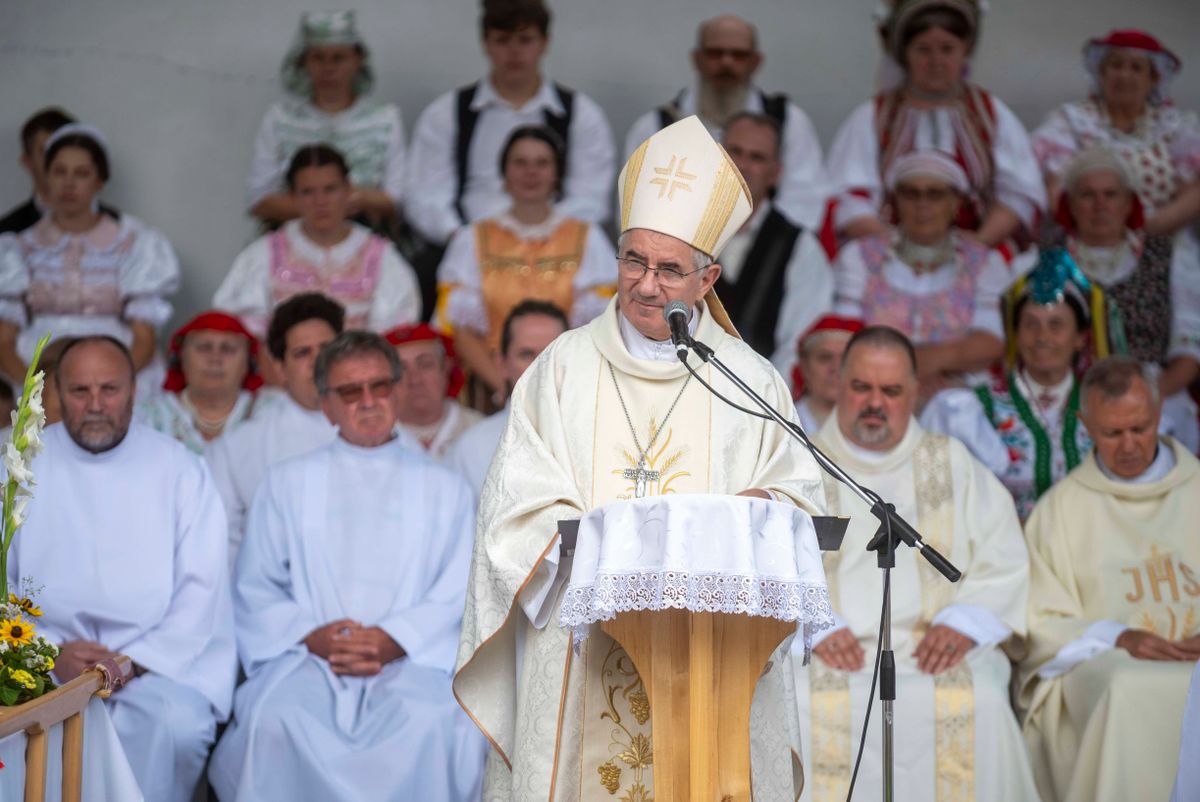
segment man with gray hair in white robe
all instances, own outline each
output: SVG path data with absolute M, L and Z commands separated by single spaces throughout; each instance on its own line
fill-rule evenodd
M 53 674 L 62 684 L 98 663 L 124 654 L 132 658 L 134 677 L 107 700 L 110 715 L 146 801 L 188 802 L 200 777 L 219 722 L 228 716 L 235 677 L 233 626 L 226 563 L 226 525 L 222 505 L 204 462 L 173 439 L 131 421 L 135 388 L 133 362 L 125 345 L 107 336 L 88 336 L 70 342 L 61 353 L 56 372 L 64 420 L 44 430 L 45 449 L 32 464 L 38 482 L 27 520 L 9 553 L 9 586 L 26 576 L 45 589 L 37 599 L 44 613 L 37 621 L 42 633 L 62 649 Z
M 464 480 L 397 438 L 396 386 L 403 369 L 393 346 L 376 334 L 349 330 L 326 345 L 316 360 L 315 379 L 324 412 L 339 431 L 335 442 L 272 467 L 254 498 L 237 564 L 234 595 L 239 651 L 248 680 L 236 692 L 233 722 L 214 751 L 209 777 L 221 800 L 257 800 L 458 800 L 479 799 L 485 743 L 451 696 L 451 675 L 463 606 L 474 523 L 474 501 Z

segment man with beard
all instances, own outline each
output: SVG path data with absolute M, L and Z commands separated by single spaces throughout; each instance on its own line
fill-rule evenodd
M 53 673 L 59 682 L 66 683 L 97 663 L 125 653 L 134 662 L 134 677 L 107 700 L 110 715 L 146 800 L 189 801 L 203 769 L 218 723 L 228 716 L 236 672 L 232 614 L 226 570 L 226 524 L 221 502 L 204 462 L 176 440 L 132 421 L 135 371 L 129 351 L 117 339 L 90 335 L 68 343 L 55 368 L 64 421 L 44 430 L 45 450 L 31 464 L 38 483 L 27 520 L 8 557 L 9 587 L 25 576 L 48 589 L 37 600 L 44 614 L 36 622 L 42 633 L 62 649 Z
M 1037 799 L 1031 772 L 1008 696 L 1010 663 L 999 647 L 1013 636 L 1023 636 L 1029 581 L 1028 556 L 1011 497 L 1001 483 L 955 439 L 923 430 L 913 417 L 918 387 L 913 346 L 901 333 L 886 327 L 867 327 L 852 337 L 844 350 L 838 404 L 816 438 L 822 448 L 857 480 L 874 490 L 964 573 L 959 583 L 949 583 L 910 548 L 899 546 L 892 575 L 892 622 L 897 671 L 895 782 L 911 799 L 968 798 L 982 800 Z M 882 604 L 880 575 L 875 553 L 865 550 L 879 523 L 858 498 L 829 478 L 825 479 L 828 513 L 852 519 L 840 551 L 825 554 L 825 567 L 836 626 L 815 637 L 811 670 L 796 672 L 805 765 L 813 767 L 805 799 L 844 799 L 871 685 L 872 663 Z M 864 799 L 878 794 L 881 781 L 880 716 L 873 716 L 858 786 Z
M 775 120 L 780 127 L 782 144 L 779 153 L 783 168 L 774 196 L 775 206 L 795 224 L 814 232 L 819 226 L 823 215 L 827 191 L 821 146 L 814 127 L 807 114 L 783 94 L 768 95 L 752 81 L 766 57 L 759 50 L 757 32 L 752 24 L 736 16 L 726 15 L 704 21 L 698 29 L 696 46 L 690 54 L 696 71 L 696 85 L 682 89 L 670 102 L 641 116 L 632 126 L 626 138 L 625 151 L 627 156 L 655 132 L 690 115 L 697 115 L 715 139 L 721 142 L 723 129 L 740 111 L 764 114 Z

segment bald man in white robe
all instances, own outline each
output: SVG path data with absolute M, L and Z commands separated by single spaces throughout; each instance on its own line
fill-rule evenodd
M 64 684 L 102 660 L 125 654 L 133 660 L 136 676 L 107 701 L 109 712 L 145 799 L 178 802 L 190 800 L 214 740 L 217 724 L 228 716 L 236 673 L 232 613 L 228 588 L 225 516 L 205 463 L 173 439 L 131 422 L 134 385 L 132 362 L 124 346 L 108 337 L 83 338 L 63 351 L 57 370 L 64 422 L 45 429 L 45 449 L 32 464 L 37 483 L 27 522 L 13 542 L 8 565 L 10 587 L 25 576 L 44 588 L 37 600 L 43 611 L 38 628 L 62 649 L 54 674 Z

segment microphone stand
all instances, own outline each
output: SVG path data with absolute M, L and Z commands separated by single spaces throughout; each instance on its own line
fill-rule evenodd
M 880 698 L 883 709 L 883 778 L 882 789 L 884 802 L 894 802 L 894 710 L 896 678 L 894 653 L 892 649 L 891 594 L 890 571 L 895 566 L 895 551 L 899 542 L 914 548 L 940 573 L 951 582 L 958 582 L 962 573 L 941 554 L 924 542 L 917 530 L 896 513 L 894 505 L 886 503 L 875 493 L 854 480 L 835 462 L 814 445 L 801 427 L 789 421 L 722 362 L 707 345 L 688 336 L 685 342 L 681 337 L 676 345 L 680 360 L 687 366 L 687 347 L 691 348 L 703 361 L 716 369 L 810 452 L 822 469 L 846 486 L 866 504 L 880 523 L 880 528 L 867 546 L 867 551 L 876 551 L 878 565 L 883 571 L 883 612 L 880 639 Z

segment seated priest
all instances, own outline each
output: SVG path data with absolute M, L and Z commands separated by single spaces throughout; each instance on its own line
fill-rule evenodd
M 470 427 L 484 418 L 483 414 L 466 407 L 457 400 L 465 382 L 464 373 L 457 360 L 452 339 L 427 323 L 397 327 L 385 333 L 384 337 L 395 347 L 403 367 L 403 376 L 397 386 L 398 422 L 410 438 L 417 441 L 428 454 L 438 460 L 443 459 L 459 436 Z
M 500 351 L 495 359 L 506 383 L 505 398 L 510 397 L 517 381 L 537 357 L 556 338 L 570 327 L 565 313 L 558 307 L 546 301 L 526 300 L 515 306 L 505 319 L 500 332 Z M 445 461 L 467 479 L 477 496 L 480 494 L 494 455 L 508 420 L 508 403 L 505 407 L 467 429 L 450 448 Z
M 478 801 L 485 743 L 455 702 L 450 683 L 464 600 L 475 513 L 471 491 L 464 480 L 417 450 L 402 446 L 396 435 L 396 386 L 403 369 L 392 345 L 375 333 L 347 330 L 322 348 L 315 365 L 315 380 L 324 412 L 339 431 L 334 442 L 269 468 L 252 506 L 237 564 L 234 593 L 239 654 L 247 679 L 235 696 L 233 720 L 214 752 L 208 777 L 222 800 L 326 800 L 376 802 L 413 800 Z
M 31 464 L 37 483 L 27 519 L 8 556 L 9 587 L 25 576 L 46 589 L 36 598 L 44 614 L 37 620 L 42 633 L 62 649 L 53 673 L 64 684 L 99 662 L 124 654 L 133 659 L 133 678 L 105 702 L 146 801 L 188 802 L 201 776 L 219 723 L 227 718 L 237 670 L 226 562 L 226 525 L 220 499 L 204 462 L 176 440 L 131 421 L 134 392 L 134 364 L 128 349 L 115 338 L 99 335 L 75 338 L 62 351 L 55 371 L 64 420 L 44 430 L 45 449 Z
M 317 292 L 295 295 L 278 306 L 271 316 L 266 337 L 267 348 L 281 378 L 284 393 L 275 403 L 267 404 L 252 419 L 208 445 L 205 454 L 225 506 L 229 529 L 229 559 L 232 567 L 243 537 L 245 520 L 255 492 L 269 466 L 329 443 L 337 434 L 322 410 L 313 375 L 314 362 L 321 348 L 343 330 L 344 309 L 338 302 Z
M 907 799 L 1033 800 L 1037 798 L 1020 731 L 1009 702 L 1010 661 L 1000 647 L 1013 636 L 1024 636 L 1029 560 L 1011 497 L 1001 483 L 955 439 L 923 430 L 913 416 L 919 390 L 913 345 L 896 330 L 874 325 L 855 334 L 844 351 L 838 405 L 816 438 L 821 448 L 857 480 L 878 493 L 964 574 L 958 583 L 949 582 L 910 547 L 898 545 L 892 577 L 892 623 L 897 672 L 896 701 L 895 783 Z M 851 517 L 841 549 L 823 555 L 836 624 L 814 647 L 811 669 L 797 672 L 797 693 L 809 780 L 804 800 L 844 800 L 869 698 L 882 601 L 882 582 L 876 554 L 865 549 L 879 525 L 867 506 L 843 486 L 827 478 L 825 485 L 829 514 Z M 865 800 L 879 795 L 882 776 L 879 714 L 872 716 L 856 790 Z
M 712 258 L 751 215 L 751 196 L 732 161 L 693 115 L 662 130 L 636 148 L 620 177 L 621 219 L 618 295 L 598 318 L 557 338 L 524 374 L 509 403 L 509 420 L 483 491 L 455 685 L 457 697 L 492 743 L 485 783 L 485 799 L 611 800 L 618 797 L 645 799 L 652 793 L 655 765 L 644 685 L 623 649 L 596 627 L 574 652 L 571 631 L 558 625 L 566 570 L 560 573 L 557 523 L 614 501 L 664 494 L 736 494 L 774 500 L 816 513 L 822 505 L 817 464 L 775 424 L 728 408 L 691 377 L 677 357 L 662 310 L 671 301 L 682 301 L 690 311 L 689 329 L 786 418 L 796 417 L 788 388 L 771 364 L 738 338 L 711 289 L 722 269 Z M 793 801 L 802 784 L 787 646 L 776 652 L 756 687 L 752 717 L 753 789 L 759 802 Z M 697 371 L 721 393 L 738 398 L 738 390 L 708 365 Z
M 1031 558 L 1029 654 L 1021 666 L 1019 703 L 1025 712 L 1025 734 L 1042 798 L 1051 802 L 1167 799 L 1171 790 L 1189 681 L 1200 652 L 1200 542 L 1195 535 L 1195 523 L 1200 517 L 1200 463 L 1178 442 L 1157 432 L 1162 409 L 1158 367 L 1123 355 L 1097 362 L 1082 380 L 1080 415 L 1095 445 L 1089 457 L 1041 498 L 1026 526 Z

